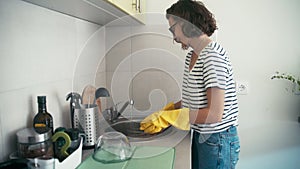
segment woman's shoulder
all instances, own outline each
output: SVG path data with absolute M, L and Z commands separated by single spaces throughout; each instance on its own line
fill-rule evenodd
M 206 50 L 202 53 L 205 53 L 207 57 L 216 56 L 222 57 L 226 55 L 227 54 L 226 50 L 217 42 L 213 41 L 204 49 Z
M 207 45 L 206 49 L 210 51 L 225 51 L 225 50 L 222 45 L 217 42 L 213 41 L 211 42 Z

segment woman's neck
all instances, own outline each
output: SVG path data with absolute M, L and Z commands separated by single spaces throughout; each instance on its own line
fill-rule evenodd
M 204 34 L 205 35 L 202 35 L 196 38 L 191 38 L 190 43 L 189 43 L 193 50 L 198 56 L 204 48 L 212 41 L 208 36 Z

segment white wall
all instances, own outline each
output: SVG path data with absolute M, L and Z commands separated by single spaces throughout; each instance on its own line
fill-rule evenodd
M 300 144 L 300 127 L 297 119 L 300 114 L 300 97 L 286 90 L 292 88 L 291 84 L 287 82 L 278 80 L 271 80 L 270 77 L 277 71 L 292 73 L 300 78 L 300 33 L 297 31 L 300 29 L 299 10 L 300 2 L 296 0 L 282 0 L 276 1 L 266 0 L 262 1 L 258 0 L 247 1 L 229 0 L 225 1 L 213 0 L 204 0 L 205 5 L 215 14 L 219 29 L 217 35 L 217 39 L 228 51 L 234 67 L 236 81 L 247 82 L 249 86 L 249 91 L 247 95 L 239 95 L 240 112 L 239 131 L 241 143 L 241 154 L 239 163 L 237 168 L 247 169 L 258 168 L 264 169 L 269 168 L 275 169 L 288 168 L 292 169 L 299 168 Z M 165 9 L 171 5 L 176 0 L 170 0 L 164 3 L 158 0 L 152 0 L 149 3 L 150 11 L 165 13 Z
M 292 0 L 286 1 L 261 1 L 257 0 L 251 1 L 232 1 L 204 1 L 207 5 L 214 13 L 219 24 L 218 40 L 225 46 L 230 53 L 234 67 L 236 80 L 248 82 L 250 90 L 248 95 L 239 95 L 240 111 L 240 124 L 239 129 L 241 140 L 241 159 L 238 166 L 243 169 L 248 168 L 299 168 L 300 142 L 300 128 L 297 119 L 300 114 L 300 97 L 286 91 L 285 88 L 291 88 L 290 84 L 284 81 L 272 80 L 270 78 L 276 71 L 287 72 L 291 73 L 300 77 L 300 49 L 299 45 L 300 39 L 300 35 L 297 31 L 300 27 L 300 21 L 297 19 L 300 13 L 297 7 L 300 5 L 299 1 Z
M 23 128 L 32 126 L 32 120 L 37 111 L 37 103 L 36 96 L 43 94 L 47 96 L 47 100 L 48 110 L 52 115 L 54 119 L 54 126 L 70 126 L 69 109 L 69 105 L 66 99 L 66 95 L 73 90 L 81 93 L 83 86 L 90 83 L 94 85 L 96 68 L 95 64 L 101 55 L 101 48 L 104 48 L 103 42 L 103 33 L 97 31 L 99 26 L 67 16 L 18 0 L 1 0 L 0 5 L 0 75 L 1 79 L 0 90 L 0 161 L 5 160 L 9 154 L 16 150 L 16 139 L 15 132 Z M 85 68 L 81 69 L 84 64 Z M 85 66 L 90 64 L 91 67 Z M 91 43 L 96 45 L 89 45 Z

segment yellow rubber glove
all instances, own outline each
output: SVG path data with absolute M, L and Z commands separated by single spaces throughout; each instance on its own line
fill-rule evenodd
M 154 112 L 145 118 L 140 124 L 140 130 L 144 130 L 145 133 L 149 133 L 152 134 L 160 132 L 163 129 L 169 127 L 170 124 L 166 121 L 161 118 L 159 118 L 159 112 Z
M 162 129 L 167 128 L 170 124 L 168 122 L 161 118 L 159 118 L 160 114 L 159 112 L 154 112 L 145 118 L 140 124 L 140 130 L 144 130 L 145 133 L 149 133 L 152 134 L 160 132 Z M 161 110 L 174 110 L 174 103 L 172 102 L 168 104 Z
M 155 112 L 148 116 L 141 122 L 140 126 L 140 130 L 144 130 L 145 133 L 149 133 L 152 134 L 160 132 L 162 129 L 166 128 L 170 125 L 172 125 L 177 128 L 183 130 L 188 130 L 190 129 L 189 120 L 189 110 L 188 108 L 178 109 L 174 110 L 174 105 L 175 104 L 171 103 L 164 107 L 162 111 Z
M 173 126 L 181 130 L 190 130 L 189 115 L 189 109 L 187 108 L 184 108 L 180 109 L 165 111 L 161 111 L 161 113 L 160 117 L 164 120 L 171 124 Z
M 174 110 L 175 108 L 175 104 L 172 102 L 168 103 L 162 110 Z

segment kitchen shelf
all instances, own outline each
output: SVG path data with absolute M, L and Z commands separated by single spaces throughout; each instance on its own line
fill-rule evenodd
M 93 23 L 103 26 L 105 25 L 114 26 L 123 26 L 128 25 L 126 26 L 142 25 L 144 20 L 140 17 L 131 15 L 121 8 L 115 4 L 107 0 L 22 0 L 24 1 L 42 7 L 64 14 L 80 19 Z

